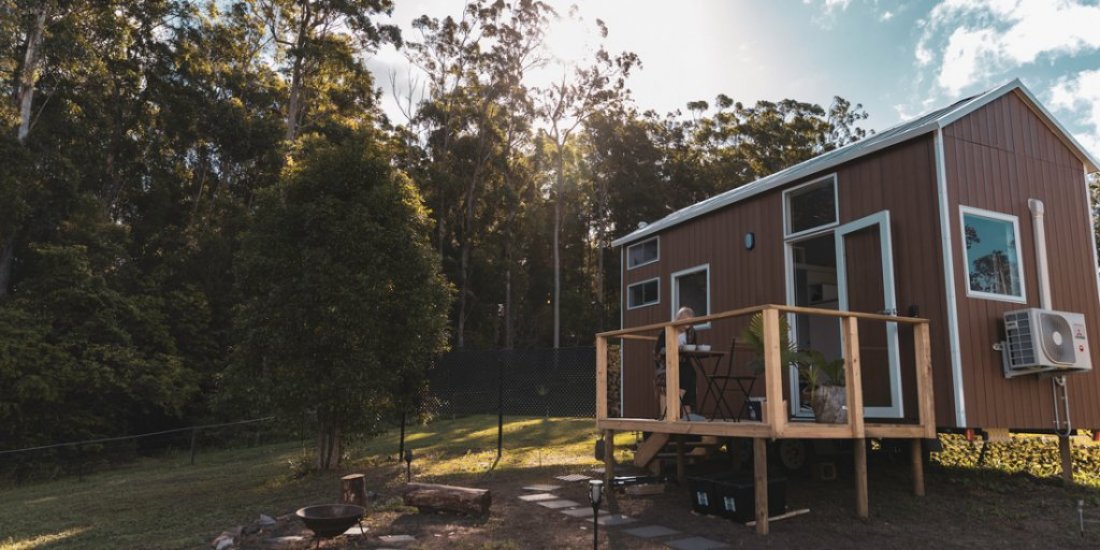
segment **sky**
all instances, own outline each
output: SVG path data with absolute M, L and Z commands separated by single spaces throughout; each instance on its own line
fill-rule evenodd
M 1094 157 L 1100 157 L 1100 0 L 957 0 L 890 2 L 883 0 L 664 0 L 548 1 L 563 15 L 575 3 L 584 21 L 604 20 L 610 32 L 605 42 L 610 52 L 631 51 L 639 55 L 643 66 L 627 81 L 637 107 L 663 113 L 686 110 L 687 101 L 712 100 L 720 93 L 743 103 L 789 98 L 828 106 L 835 95 L 861 105 L 870 116 L 863 127 L 880 131 L 950 103 L 1019 78 Z M 388 47 L 367 62 L 385 93 L 384 107 L 397 124 L 405 121 L 394 95 L 406 98 L 415 74 L 401 53 Z M 396 0 L 391 23 L 402 26 L 406 40 L 419 40 L 409 23 L 419 15 L 459 17 L 464 3 L 460 0 Z M 561 24 L 551 32 L 551 43 L 567 57 L 578 57 L 595 39 L 576 24 Z

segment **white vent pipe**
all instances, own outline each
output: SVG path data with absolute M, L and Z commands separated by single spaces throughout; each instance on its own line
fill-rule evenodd
M 1028 199 L 1028 207 L 1032 214 L 1037 269 L 1040 294 L 1040 307 L 1044 309 L 1052 309 L 1050 289 L 1050 279 L 1045 234 L 1044 216 L 1045 210 L 1043 202 L 1037 199 Z
M 1032 214 L 1037 269 L 1040 294 L 1040 307 L 1047 310 L 1052 309 L 1050 287 L 1050 278 L 1046 244 L 1044 218 L 1045 210 L 1043 202 L 1037 199 L 1028 199 L 1028 207 Z M 1073 433 L 1070 415 L 1070 408 L 1065 375 L 1055 375 L 1051 380 L 1055 430 L 1059 435 L 1068 436 Z M 1065 421 L 1063 428 L 1059 406 L 1059 396 L 1064 409 Z

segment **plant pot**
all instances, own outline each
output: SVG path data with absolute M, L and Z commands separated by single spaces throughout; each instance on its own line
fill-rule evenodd
M 846 390 L 844 386 L 823 385 L 814 389 L 812 396 L 812 405 L 816 422 L 822 423 L 843 424 L 847 423 Z

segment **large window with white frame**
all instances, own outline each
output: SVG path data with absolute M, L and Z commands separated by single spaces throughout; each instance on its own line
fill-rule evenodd
M 831 175 L 787 190 L 783 193 L 785 229 L 785 236 L 790 237 L 806 234 L 838 224 L 838 208 L 836 176 Z
M 659 261 L 659 237 L 652 238 L 632 245 L 627 246 L 627 270 L 631 269 Z
M 660 282 L 659 278 L 651 279 L 632 284 L 627 287 L 627 309 L 633 309 L 656 304 L 660 302 Z
M 672 293 L 671 318 L 675 318 L 676 312 L 682 307 L 690 307 L 694 312 L 694 316 L 698 317 L 710 314 L 710 288 L 709 263 L 673 273 L 671 277 Z M 706 324 L 696 328 L 707 328 L 710 324 Z
M 982 298 L 1023 303 L 1026 301 L 1019 233 L 1019 222 L 1016 216 L 964 206 L 960 206 L 960 214 L 965 257 L 968 296 Z

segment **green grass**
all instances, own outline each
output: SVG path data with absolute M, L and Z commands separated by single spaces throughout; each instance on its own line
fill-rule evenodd
M 95 474 L 80 480 L 74 478 L 22 487 L 0 492 L 0 549 L 61 548 L 204 548 L 221 530 L 256 519 L 260 513 L 281 514 L 305 504 L 330 501 L 338 489 L 340 472 L 320 473 L 294 478 L 292 463 L 302 461 L 302 449 L 297 443 L 282 443 L 246 449 L 200 452 L 193 467 L 185 454 L 142 460 L 121 469 Z M 496 457 L 496 417 L 474 416 L 412 428 L 405 439 L 416 455 L 414 466 L 417 476 L 439 477 L 488 471 Z M 591 452 L 596 433 L 592 419 L 552 419 L 505 417 L 504 456 L 494 471 L 505 471 L 539 465 L 596 464 Z M 394 431 L 351 445 L 348 469 L 363 468 L 397 454 L 398 433 Z

